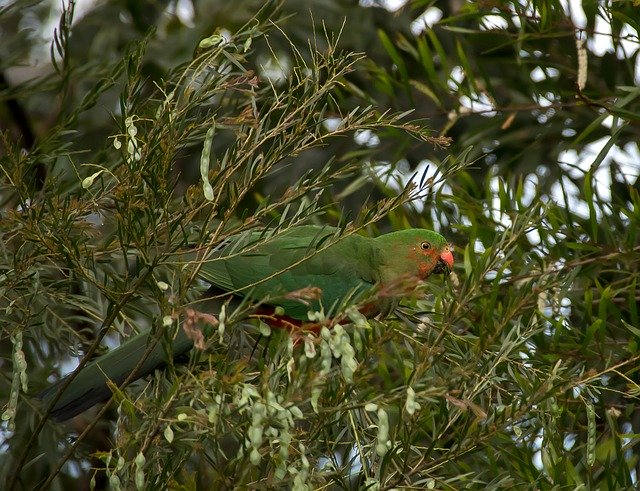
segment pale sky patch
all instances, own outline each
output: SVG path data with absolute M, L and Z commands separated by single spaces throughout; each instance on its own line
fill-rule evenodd
M 443 16 L 443 11 L 436 7 L 430 7 L 427 9 L 411 23 L 410 28 L 413 35 L 417 36 L 426 30 L 432 28 Z

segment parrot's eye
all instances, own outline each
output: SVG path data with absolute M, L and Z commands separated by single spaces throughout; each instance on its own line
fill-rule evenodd
M 422 242 L 421 244 L 421 248 L 424 250 L 428 250 L 431 249 L 431 244 L 428 242 Z

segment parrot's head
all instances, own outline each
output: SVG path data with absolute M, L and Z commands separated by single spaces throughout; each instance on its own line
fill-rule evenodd
M 380 245 L 384 259 L 385 269 L 383 281 L 392 279 L 393 276 L 398 277 L 407 275 L 424 279 L 432 274 L 449 274 L 453 268 L 454 261 L 451 244 L 441 235 L 434 231 L 423 229 L 410 229 L 389 233 L 376 239 Z

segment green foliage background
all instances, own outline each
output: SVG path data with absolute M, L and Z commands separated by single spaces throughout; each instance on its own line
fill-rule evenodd
M 222 2 L 196 1 L 192 25 L 177 15 L 175 2 L 101 2 L 79 15 L 67 2 L 52 44 L 53 64 L 37 70 L 20 69 L 38 44 L 38 23 L 50 15 L 49 2 L 11 2 L 0 7 L 0 102 L 0 239 L 0 394 L 3 402 L 0 471 L 6 489 L 188 489 L 245 488 L 620 489 L 632 487 L 638 471 L 638 408 L 640 217 L 639 171 L 640 111 L 638 82 L 640 11 L 636 2 L 582 2 L 587 24 L 580 30 L 560 2 L 409 2 L 393 13 L 376 2 Z M 209 334 L 207 348 L 123 391 L 115 389 L 112 410 L 96 408 L 65 424 L 51 423 L 36 395 L 73 359 L 83 363 L 131 333 L 150 328 L 167 344 L 190 306 L 206 313 L 198 298 L 206 288 L 197 278 L 198 262 L 177 258 L 184 249 L 213 245 L 228 234 L 260 224 L 288 227 L 302 222 L 339 225 L 348 233 L 374 234 L 412 226 L 438 229 L 455 243 L 456 273 L 446 280 L 432 279 L 391 319 L 366 321 L 350 311 L 353 323 L 295 345 L 288 334 L 241 322 L 241 311 L 226 313 L 225 329 Z M 417 35 L 411 32 L 411 21 L 435 5 L 443 18 Z M 609 52 L 586 43 L 580 58 L 576 36 L 593 40 L 608 25 Z

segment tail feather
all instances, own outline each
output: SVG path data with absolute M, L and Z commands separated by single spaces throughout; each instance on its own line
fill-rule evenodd
M 77 415 L 96 404 L 108 399 L 112 393 L 106 382 L 110 381 L 119 386 L 127 379 L 135 369 L 135 374 L 131 381 L 142 377 L 165 365 L 168 361 L 168 356 L 162 342 L 152 337 L 150 332 L 144 332 L 130 339 L 117 348 L 89 363 L 77 374 L 62 394 L 51 411 L 51 417 L 57 421 L 65 421 Z M 171 357 L 175 358 L 191 349 L 193 342 L 181 329 L 173 342 Z M 46 404 L 54 398 L 69 376 L 67 376 L 43 391 L 38 395 Z M 149 354 L 137 370 L 136 368 L 151 343 L 155 343 Z

